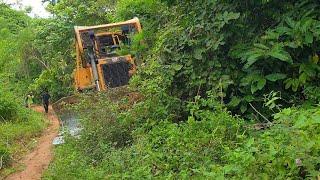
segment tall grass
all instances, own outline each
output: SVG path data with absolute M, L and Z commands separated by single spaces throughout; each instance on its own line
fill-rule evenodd
M 11 167 L 12 163 L 18 160 L 27 152 L 36 145 L 35 137 L 39 136 L 44 129 L 47 125 L 46 121 L 45 121 L 43 116 L 39 113 L 35 112 L 31 110 L 21 108 L 18 107 L 19 116 L 16 119 L 0 123 L 0 178 L 4 177 L 14 171 L 16 170 Z

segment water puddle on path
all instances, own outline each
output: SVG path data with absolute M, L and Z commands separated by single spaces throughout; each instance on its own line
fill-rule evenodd
M 64 135 L 69 134 L 74 137 L 78 137 L 82 129 L 79 118 L 78 118 L 74 112 L 69 111 L 65 111 L 57 114 L 60 120 L 60 132 L 58 136 L 53 140 L 53 144 L 56 145 L 63 144 L 64 142 Z

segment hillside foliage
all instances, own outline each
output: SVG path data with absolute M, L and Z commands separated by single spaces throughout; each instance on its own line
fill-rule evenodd
M 28 90 L 28 85 L 33 82 L 33 78 L 36 78 L 41 72 L 37 62 L 28 54 L 29 46 L 33 41 L 32 26 L 33 20 L 25 14 L 27 12 L 21 11 L 16 11 L 4 4 L 0 3 L 0 87 L 0 179 L 15 171 L 15 168 L 10 168 L 13 163 L 34 146 L 35 142 L 33 141 L 34 137 L 38 136 L 46 126 L 44 119 L 42 116 L 25 108 L 25 94 Z
M 246 1 L 224 0 L 179 1 L 175 0 L 94 0 L 80 1 L 61 0 L 55 4 L 51 4 L 46 8 L 54 15 L 49 19 L 29 18 L 23 12 L 7 13 L 14 11 L 2 4 L 0 24 L 0 65 L 7 68 L 0 69 L 0 81 L 7 84 L 5 91 L 14 90 L 20 97 L 27 91 L 31 91 L 38 95 L 47 88 L 55 100 L 73 94 L 72 77 L 75 56 L 73 26 L 78 25 L 92 25 L 127 20 L 138 16 L 143 26 L 143 32 L 133 38 L 132 46 L 125 50 L 135 55 L 138 65 L 138 73 L 132 78 L 126 95 L 112 92 L 82 94 L 80 103 L 70 108 L 78 114 L 83 126 L 80 138 L 67 137 L 65 144 L 56 148 L 54 161 L 45 175 L 44 179 L 153 179 L 185 179 L 191 177 L 197 179 L 285 179 L 314 179 L 320 177 L 320 143 L 319 94 L 320 16 L 318 0 L 250 0 Z M 0 112 L 6 111 L 8 116 L 17 117 L 17 112 L 13 110 L 19 101 L 15 102 L 0 98 Z M 138 99 L 131 99 L 131 93 L 138 95 Z
M 46 179 L 73 178 L 87 179 L 112 178 L 164 178 L 175 179 L 192 177 L 196 178 L 235 179 L 285 179 L 314 178 L 319 175 L 319 135 L 318 102 L 319 54 L 319 3 L 313 0 L 291 1 L 249 1 L 245 3 L 231 0 L 225 1 L 164 1 L 150 0 L 126 1 L 118 0 L 108 20 L 125 20 L 136 16 L 140 18 L 144 31 L 139 36 L 139 41 L 143 37 L 143 46 L 136 41 L 130 51 L 138 57 L 141 65 L 138 73 L 131 81 L 130 89 L 141 93 L 142 99 L 132 104 L 131 100 L 126 97 L 122 100 L 110 102 L 110 93 L 98 95 L 84 95 L 82 103 L 73 108 L 80 114 L 84 128 L 81 139 L 68 138 L 67 144 L 57 149 L 57 159 L 47 173 Z M 90 99 L 98 99 L 94 104 Z

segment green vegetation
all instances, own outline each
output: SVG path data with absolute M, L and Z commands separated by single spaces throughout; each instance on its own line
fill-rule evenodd
M 0 148 L 0 177 L 4 177 L 17 169 L 12 169 L 10 165 L 14 162 L 18 160 L 36 144 L 35 137 L 39 136 L 46 126 L 46 123 L 43 116 L 26 108 L 21 105 L 22 102 L 17 100 L 17 97 L 9 92 L 0 88 Z
M 0 64 L 4 64 L 13 69 L 2 74 L 0 79 L 18 92 L 32 90 L 37 94 L 47 87 L 55 99 L 72 94 L 72 70 L 74 66 L 73 25 L 89 25 L 126 20 L 138 16 L 143 26 L 143 32 L 133 38 L 132 46 L 122 50 L 132 52 L 138 59 L 139 69 L 126 90 L 120 89 L 103 93 L 82 94 L 80 103 L 69 108 L 78 113 L 84 128 L 79 138 L 67 137 L 65 144 L 57 147 L 55 153 L 55 160 L 45 174 L 45 179 L 150 179 L 154 178 L 165 179 L 259 179 L 315 179 L 320 176 L 320 119 L 319 98 L 320 6 L 318 0 L 250 0 L 245 2 L 233 0 L 182 1 L 170 0 L 98 0 L 76 1 L 60 0 L 57 4 L 47 7 L 54 17 L 47 19 L 31 19 L 18 12 L 17 16 L 26 18 L 28 23 L 17 27 L 7 26 L 18 30 L 1 30 L 0 33 L 13 34 L 11 38 L 20 37 L 23 41 L 0 40 Z M 0 106 L 0 113 L 3 107 L 8 107 L 8 116 L 20 117 L 14 109 L 16 105 L 10 101 L 0 101 L 7 106 Z M 15 67 L 6 63 L 5 59 L 12 59 L 12 55 L 20 61 L 14 61 Z M 28 72 L 29 76 L 17 82 L 23 72 Z M 18 53 L 6 53 L 10 50 Z M 11 41 L 15 46 L 7 44 Z
M 255 124 L 248 124 L 243 119 L 234 117 L 223 109 L 212 110 L 217 106 L 210 106 L 213 99 L 197 99 L 197 103 L 193 103 L 189 105 L 190 116 L 186 122 L 174 123 L 169 120 L 147 119 L 141 122 L 142 116 L 147 116 L 144 102 L 137 103 L 132 110 L 130 99 L 126 98 L 121 101 L 109 100 L 114 94 L 107 94 L 91 95 L 84 95 L 83 101 L 72 109 L 80 114 L 84 128 L 80 139 L 68 137 L 66 145 L 58 146 L 55 153 L 56 157 L 44 179 L 101 179 L 106 178 L 117 179 L 122 178 L 137 179 L 157 177 L 162 178 L 215 178 L 219 179 L 228 178 L 242 179 L 244 176 L 248 179 L 284 179 L 302 177 L 316 177 L 319 173 L 319 133 L 320 113 L 319 108 L 315 107 L 307 110 L 293 108 L 283 109 L 281 113 L 277 113 L 271 127 L 259 127 Z M 206 106 L 206 110 L 199 110 Z
M 35 146 L 37 142 L 36 142 L 35 138 L 40 135 L 46 126 L 44 119 L 44 117 L 37 113 L 27 110 L 23 109 L 19 109 L 19 118 L 9 122 L 4 122 L 0 123 L 0 145 L 1 167 L 2 171 L 0 171 L 0 177 L 3 177 L 17 170 L 9 167 L 14 162 L 18 160 L 27 152 Z
M 32 82 L 32 78 L 38 76 L 37 71 L 40 72 L 32 61 L 28 62 L 29 55 L 27 51 L 29 43 L 33 40 L 33 37 L 30 28 L 31 19 L 23 12 L 14 11 L 4 4 L 0 4 L 0 81 L 1 85 L 0 90 L 0 179 L 16 170 L 16 169 L 11 168 L 12 163 L 18 160 L 36 144 L 36 142 L 34 138 L 38 136 L 46 126 L 44 119 L 41 115 L 25 108 L 25 94 L 29 83 Z

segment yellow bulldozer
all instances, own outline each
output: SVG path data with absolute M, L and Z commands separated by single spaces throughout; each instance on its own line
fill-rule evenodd
M 103 25 L 91 26 L 77 26 L 74 28 L 76 37 L 76 67 L 74 71 L 75 87 L 78 91 L 82 91 L 86 89 L 94 89 L 98 91 L 104 91 L 108 89 L 127 85 L 131 76 L 136 72 L 136 65 L 134 57 L 130 54 L 120 55 L 118 53 L 122 46 L 130 46 L 132 41 L 131 37 L 135 34 L 141 32 L 141 25 L 138 17 L 127 21 Z

